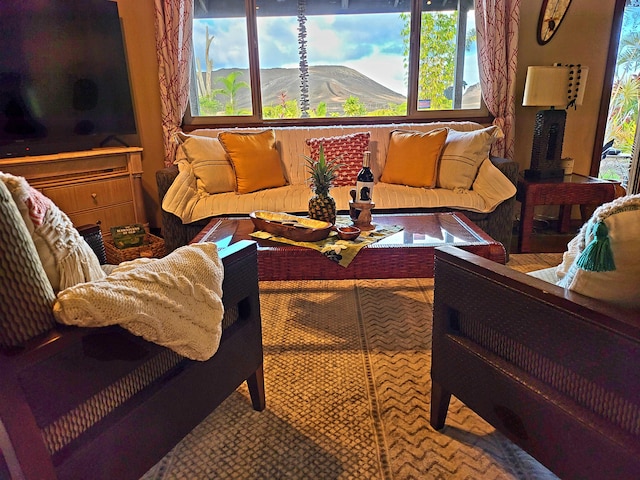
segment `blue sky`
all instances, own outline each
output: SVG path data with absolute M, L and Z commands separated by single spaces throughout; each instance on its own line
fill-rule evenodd
M 397 92 L 406 95 L 406 90 L 404 74 L 402 44 L 398 41 L 403 24 L 398 13 L 391 14 L 310 16 L 307 21 L 308 61 L 310 65 L 344 65 L 352 68 Z M 209 34 L 215 36 L 211 51 L 214 68 L 248 68 L 245 20 L 240 19 L 215 19 L 199 20 L 194 23 L 194 35 L 195 51 L 200 57 L 204 56 L 205 25 L 209 24 Z M 258 17 L 258 30 L 261 68 L 297 67 L 299 63 L 298 50 L 298 25 L 295 17 Z M 465 80 L 470 86 L 478 81 L 476 54 L 467 54 L 465 61 Z M 473 28 L 472 14 L 469 20 Z

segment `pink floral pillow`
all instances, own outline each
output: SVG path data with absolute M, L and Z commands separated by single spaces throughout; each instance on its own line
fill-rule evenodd
M 333 160 L 340 157 L 339 162 L 344 165 L 339 169 L 334 186 L 355 186 L 357 174 L 362 167 L 363 155 L 369 148 L 370 132 L 359 132 L 340 136 L 316 138 L 307 139 L 305 143 L 309 146 L 310 152 L 310 157 L 317 160 L 321 143 L 323 146 L 326 160 Z

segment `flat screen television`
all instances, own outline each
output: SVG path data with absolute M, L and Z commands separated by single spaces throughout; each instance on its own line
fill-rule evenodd
M 90 149 L 110 144 L 125 144 L 121 136 L 137 133 L 122 31 L 116 2 L 108 0 L 1 0 L 0 6 L 0 158 L 47 154 Z

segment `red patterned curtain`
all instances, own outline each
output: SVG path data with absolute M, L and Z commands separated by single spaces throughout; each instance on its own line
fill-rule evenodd
M 156 22 L 156 42 L 159 70 L 159 77 L 165 152 L 165 165 L 170 166 L 173 160 L 176 148 L 173 136 L 180 128 L 181 122 L 188 103 L 192 49 L 193 0 L 155 0 Z
M 475 0 L 475 9 L 481 85 L 484 101 L 490 112 L 495 118 L 493 124 L 501 127 L 505 134 L 505 138 L 495 143 L 492 148 L 492 155 L 513 159 L 515 127 L 515 88 L 518 50 L 518 33 L 520 18 L 520 0 Z

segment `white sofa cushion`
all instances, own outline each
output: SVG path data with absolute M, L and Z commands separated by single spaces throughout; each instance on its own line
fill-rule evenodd
M 475 179 L 480 165 L 488 158 L 491 147 L 495 140 L 504 136 L 502 130 L 495 125 L 481 129 L 466 132 L 450 129 L 447 136 L 440 161 L 439 172 L 437 186 L 442 188 L 453 189 L 460 188 L 469 190 Z
M 211 194 L 226 192 L 232 192 L 236 190 L 236 179 L 233 167 L 224 149 L 217 138 L 194 135 L 187 135 L 181 132 L 176 135 L 180 144 L 176 153 L 176 163 L 186 159 L 191 165 L 197 181 L 197 186 L 205 192 Z
M 214 195 L 198 195 L 194 177 L 187 172 L 188 165 L 184 165 L 165 196 L 162 206 L 164 210 L 180 217 L 183 223 L 189 223 L 212 216 L 230 214 L 248 214 L 255 210 L 282 211 L 292 213 L 303 213 L 308 211 L 308 202 L 313 193 L 307 185 L 291 185 L 240 195 L 233 193 L 222 193 Z M 477 178 L 472 189 L 455 191 L 441 188 L 427 189 L 378 182 L 375 187 L 376 209 L 415 208 L 434 208 L 444 206 L 478 212 L 492 212 L 499 203 L 515 195 L 515 187 L 488 159 L 481 167 Z M 331 188 L 330 194 L 336 201 L 336 205 L 339 210 L 348 211 L 351 186 Z

